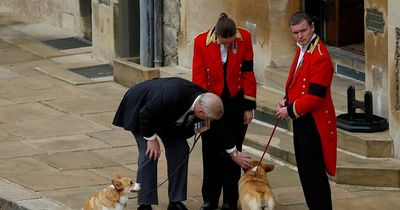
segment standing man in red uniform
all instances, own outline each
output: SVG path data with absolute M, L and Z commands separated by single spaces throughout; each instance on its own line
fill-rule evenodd
M 241 168 L 250 168 L 250 159 L 241 153 L 242 147 L 247 126 L 251 121 L 253 117 L 253 110 L 256 106 L 256 82 L 253 70 L 253 52 L 251 38 L 251 34 L 246 30 L 241 28 L 237 28 L 233 20 L 227 17 L 226 13 L 222 13 L 219 18 L 215 27 L 205 32 L 198 35 L 194 40 L 193 75 L 193 82 L 211 92 L 220 96 L 223 102 L 225 111 L 222 119 L 217 121 L 212 122 L 211 129 L 202 135 L 203 169 L 203 178 L 202 193 L 204 204 L 200 209 L 205 210 L 218 208 L 218 203 L 222 188 L 223 190 L 223 204 L 221 209 L 237 209 L 238 195 L 238 183 L 241 173 Z
M 293 133 L 295 153 L 298 171 L 307 205 L 312 210 L 332 210 L 331 192 L 327 174 L 334 176 L 336 172 L 336 152 L 337 146 L 336 117 L 330 89 L 334 71 L 332 62 L 329 54 L 325 46 L 318 35 L 314 34 L 314 24 L 310 16 L 304 13 L 298 12 L 291 16 L 289 22 L 289 26 L 293 36 L 296 41 L 298 46 L 295 57 L 292 63 L 286 83 L 286 95 L 284 99 L 278 103 L 277 118 L 282 120 L 288 116 L 293 119 Z

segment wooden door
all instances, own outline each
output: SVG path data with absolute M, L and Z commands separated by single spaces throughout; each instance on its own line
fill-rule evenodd
M 323 10 L 327 13 L 326 24 L 326 41 L 328 45 L 339 46 L 346 46 L 344 45 L 363 43 L 364 41 L 364 0 L 328 0 L 326 5 L 327 9 Z

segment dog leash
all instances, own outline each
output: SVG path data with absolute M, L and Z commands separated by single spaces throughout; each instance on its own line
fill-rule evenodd
M 273 129 L 267 144 L 264 151 L 262 156 L 257 166 L 256 171 L 258 170 L 259 166 L 260 166 L 264 156 L 268 148 L 272 138 L 276 129 L 278 124 L 279 124 L 280 120 L 281 119 L 277 118 Z
M 159 184 L 153 189 L 143 194 L 143 195 L 147 195 L 155 191 L 156 190 L 168 181 L 168 179 L 172 177 L 177 171 L 187 160 L 189 156 L 193 150 L 197 142 L 201 136 L 200 133 L 195 133 L 194 138 L 193 136 L 194 141 L 192 146 L 184 160 L 177 166 L 174 170 L 164 181 Z M 130 199 L 137 199 L 138 197 L 139 196 L 137 196 L 129 198 Z

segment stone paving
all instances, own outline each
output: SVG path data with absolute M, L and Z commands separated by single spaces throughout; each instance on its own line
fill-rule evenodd
M 131 134 L 110 124 L 120 100 L 127 88 L 107 79 L 103 81 L 90 80 L 66 71 L 64 68 L 104 63 L 92 56 L 89 48 L 65 51 L 57 51 L 41 44 L 37 40 L 49 37 L 62 37 L 67 35 L 59 31 L 49 31 L 53 28 L 44 24 L 21 24 L 17 21 L 2 19 L 0 27 L 0 209 L 80 209 L 85 199 L 93 193 L 106 187 L 117 174 L 135 179 L 137 164 L 137 148 Z M 332 182 L 333 209 L 386 209 L 400 209 L 400 190 L 391 188 L 374 188 L 339 185 Z M 268 175 L 277 201 L 277 210 L 307 210 L 295 167 L 270 157 L 266 157 L 265 161 L 275 163 L 276 169 Z M 191 209 L 198 209 L 202 204 L 201 194 L 202 164 L 200 139 L 190 157 L 189 172 L 188 200 L 184 203 Z M 159 188 L 159 205 L 153 209 L 165 209 L 168 204 L 166 184 Z M 267 140 L 267 135 L 260 131 L 260 125 L 252 124 L 247 135 Z M 163 155 L 159 161 L 159 183 L 166 178 L 166 168 L 165 159 Z M 261 158 L 261 152 L 245 145 L 244 151 L 255 159 Z M 131 199 L 128 203 L 128 209 L 136 209 L 136 199 Z M 7 15 L 0 11 L 0 17 Z M 190 146 L 194 140 L 188 139 Z

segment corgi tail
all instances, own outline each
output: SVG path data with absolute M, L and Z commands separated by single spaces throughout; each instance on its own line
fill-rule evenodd
M 248 194 L 247 194 L 242 197 L 245 199 L 241 199 L 240 202 L 242 206 L 242 209 L 251 210 L 273 210 L 275 206 L 275 202 L 273 197 L 272 196 L 268 196 L 266 197 L 263 195 L 259 195 L 256 197 L 254 197 Z
M 274 199 L 271 197 L 269 197 L 268 200 L 263 200 L 263 202 L 261 206 L 261 209 L 264 210 L 273 210 L 275 205 Z

